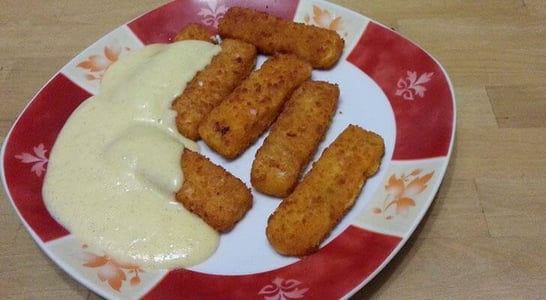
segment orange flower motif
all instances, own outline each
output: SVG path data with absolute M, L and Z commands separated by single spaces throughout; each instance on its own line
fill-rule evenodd
M 105 255 L 100 256 L 84 251 L 86 263 L 82 265 L 90 268 L 98 268 L 97 277 L 103 282 L 107 282 L 111 288 L 117 291 L 120 291 L 121 287 L 126 280 L 128 275 L 131 276 L 130 282 L 131 286 L 138 285 L 141 281 L 139 274 L 144 271 L 137 266 L 129 264 L 121 264 Z
M 87 80 L 94 80 L 101 79 L 103 75 L 105 70 L 113 63 L 118 60 L 121 53 L 121 47 L 111 47 L 105 46 L 102 54 L 89 56 L 87 59 L 79 63 L 77 67 L 87 70 L 88 72 L 86 75 Z M 126 51 L 130 50 L 130 48 L 125 48 Z
M 342 30 L 342 20 L 340 16 L 334 17 L 329 11 L 325 9 L 321 9 L 321 8 L 313 4 L 313 16 L 306 15 L 303 20 L 307 23 L 311 23 L 317 26 L 333 30 L 338 31 Z
M 414 199 L 416 195 L 417 195 L 424 191 L 428 186 L 427 184 L 433 176 L 434 172 L 429 173 L 422 176 L 418 176 L 422 173 L 422 169 L 415 169 L 410 174 L 406 175 L 403 174 L 399 177 L 393 174 L 391 175 L 385 188 L 387 195 L 383 203 L 383 207 L 381 208 L 377 207 L 373 209 L 373 214 L 383 214 L 388 221 L 394 217 L 392 214 L 387 214 L 394 208 L 395 215 L 406 215 L 411 207 L 415 207 L 416 203 Z

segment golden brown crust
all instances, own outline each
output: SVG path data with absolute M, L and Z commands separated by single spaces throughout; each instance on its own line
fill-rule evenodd
M 373 175 L 378 170 L 384 151 L 384 141 L 379 135 L 350 124 L 323 153 L 321 157 L 294 190 L 279 206 L 273 214 L 269 217 L 266 235 L 270 243 L 277 252 L 284 255 L 300 256 L 309 254 L 317 250 L 320 244 L 330 233 L 335 226 L 353 205 L 367 178 Z
M 208 29 L 201 25 L 195 23 L 191 23 L 185 27 L 174 37 L 173 41 L 177 42 L 185 40 L 200 40 L 215 43 L 213 35 Z
M 183 135 L 195 141 L 200 138 L 198 130 L 199 125 L 206 115 L 233 91 L 250 73 L 254 69 L 256 61 L 256 50 L 253 45 L 240 41 L 229 39 L 225 39 L 221 45 L 221 51 L 212 59 L 210 64 L 200 71 L 196 75 L 189 83 L 181 95 L 175 99 L 172 105 L 173 109 L 177 111 L 176 124 L 179 132 Z
M 303 59 L 308 61 L 314 68 L 323 69 L 329 69 L 337 62 L 342 53 L 344 45 L 344 41 L 335 31 L 310 25 L 292 22 L 248 8 L 232 7 L 226 13 L 224 17 L 219 24 L 219 33 L 222 37 L 239 39 L 254 44 L 260 52 L 265 54 L 282 53 L 292 53 Z
M 269 134 L 257 152 L 251 170 L 251 183 L 259 192 L 279 197 L 284 197 L 290 194 L 297 183 L 303 169 L 312 157 L 330 124 L 338 103 L 339 89 L 336 85 L 319 81 L 307 81 L 302 84 L 292 95 L 285 105 L 283 110 L 273 125 Z
M 221 167 L 214 164 L 201 154 L 185 149 L 182 156 L 181 163 L 184 177 L 184 181 L 182 187 L 176 194 L 176 200 L 181 203 L 190 211 L 196 214 L 217 231 L 222 232 L 227 232 L 231 230 L 239 220 L 241 220 L 252 205 L 252 195 L 249 188 L 239 179 L 231 174 Z
M 253 72 L 223 101 L 208 114 L 199 126 L 199 134 L 206 144 L 212 149 L 228 159 L 234 159 L 250 146 L 270 125 L 278 115 L 284 103 L 295 89 L 303 82 L 310 78 L 312 69 L 309 64 L 292 55 L 276 55 L 271 57 L 257 70 Z

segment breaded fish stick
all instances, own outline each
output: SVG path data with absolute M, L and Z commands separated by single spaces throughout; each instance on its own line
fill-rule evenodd
M 239 179 L 228 172 L 221 167 L 214 164 L 201 154 L 185 149 L 182 155 L 181 164 L 184 177 L 184 181 L 182 187 L 176 194 L 176 200 L 189 210 L 197 215 L 201 218 L 209 225 L 219 232 L 226 232 L 230 231 L 252 206 L 252 195 L 249 188 Z
M 264 62 L 260 69 L 253 72 L 223 101 L 206 116 L 199 128 L 199 134 L 206 144 L 212 149 L 228 159 L 234 159 L 250 146 L 270 125 L 275 119 L 281 110 L 283 105 L 292 93 L 301 83 L 310 78 L 312 69 L 308 63 L 292 55 L 274 55 Z
M 344 45 L 344 41 L 335 31 L 301 23 L 296 23 L 274 16 L 248 8 L 232 7 L 226 13 L 224 17 L 219 24 L 219 33 L 221 37 L 232 38 L 239 39 L 254 44 L 260 52 L 265 54 L 282 53 L 292 53 L 309 62 L 314 68 L 321 69 L 329 69 L 336 63 L 341 55 Z
M 286 103 L 284 108 L 273 125 L 269 134 L 256 154 L 251 171 L 251 183 L 259 192 L 279 197 L 284 197 L 291 193 L 297 183 L 303 169 L 312 157 L 330 124 L 338 103 L 339 89 L 337 85 L 319 81 L 307 81 L 300 86 Z
M 178 131 L 183 135 L 193 140 L 199 139 L 198 127 L 205 116 L 237 87 L 250 73 L 254 69 L 256 61 L 256 50 L 253 45 L 240 41 L 229 39 L 225 39 L 221 45 L 221 50 L 204 69 L 197 73 L 195 77 L 189 82 L 181 95 L 175 99 L 172 105 L 173 109 L 177 112 L 176 123 Z
M 211 32 L 203 26 L 199 24 L 195 23 L 191 23 L 182 29 L 173 39 L 175 42 L 185 40 L 200 40 L 209 42 L 214 43 L 215 41 Z
M 270 243 L 277 252 L 284 255 L 297 256 L 307 255 L 317 250 L 320 244 L 330 233 L 335 226 L 353 205 L 363 186 L 368 177 L 376 173 L 380 165 L 381 158 L 384 154 L 384 146 L 383 139 L 378 135 L 354 125 L 349 125 L 323 153 L 320 158 L 297 186 L 292 194 L 285 198 L 273 214 L 269 217 L 266 235 Z

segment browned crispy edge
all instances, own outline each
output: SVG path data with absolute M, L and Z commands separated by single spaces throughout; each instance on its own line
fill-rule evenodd
M 298 181 L 302 171 L 312 157 L 330 125 L 332 118 L 337 106 L 339 95 L 339 89 L 337 85 L 322 81 L 307 81 L 302 84 L 292 95 L 285 105 L 283 110 L 273 125 L 270 132 L 262 145 L 256 153 L 251 170 L 251 182 L 255 189 L 266 194 L 278 197 L 286 197 L 291 193 Z
M 204 156 L 191 150 L 185 149 L 182 154 L 181 165 L 183 171 L 184 179 L 182 187 L 176 194 L 176 200 L 183 204 L 185 208 L 199 216 L 209 225 L 219 232 L 228 232 L 234 227 L 236 223 L 242 219 L 246 213 L 252 206 L 252 195 L 249 188 L 239 179 L 220 166 L 216 165 Z
M 290 21 L 262 12 L 248 8 L 232 7 L 226 13 L 224 17 L 219 24 L 219 33 L 222 38 L 233 38 L 242 40 L 254 44 L 260 52 L 265 54 L 284 53 L 291 53 L 296 55 L 302 59 L 307 60 L 314 68 L 321 69 L 331 69 L 339 59 L 342 53 L 344 45 L 344 41 L 335 31 L 301 23 L 297 23 Z
M 201 25 L 196 23 L 190 23 L 181 30 L 177 34 L 173 39 L 174 43 L 175 42 L 186 40 L 200 40 L 215 43 L 214 35 L 208 29 Z
M 284 199 L 276 210 L 269 218 L 266 231 L 266 235 L 270 243 L 277 252 L 284 255 L 301 256 L 315 252 L 323 241 L 353 205 L 363 186 L 368 177 L 373 175 L 379 168 L 384 151 L 383 139 L 378 135 L 354 125 L 349 125 L 322 154 L 320 158 L 313 166 L 291 195 Z
M 212 149 L 227 159 L 234 159 L 244 152 L 268 128 L 280 112 L 284 104 L 291 94 L 301 83 L 310 78 L 312 69 L 308 63 L 292 55 L 275 55 L 267 59 L 259 69 L 254 71 L 223 101 L 208 114 L 199 126 L 199 133 L 204 142 Z
M 187 85 L 182 94 L 173 101 L 172 107 L 177 112 L 176 123 L 178 131 L 183 135 L 193 140 L 199 139 L 200 135 L 198 129 L 200 124 L 207 114 L 230 94 L 251 72 L 255 66 L 257 53 L 253 45 L 237 40 L 225 39 L 221 45 L 221 50 L 203 70 L 199 71 Z

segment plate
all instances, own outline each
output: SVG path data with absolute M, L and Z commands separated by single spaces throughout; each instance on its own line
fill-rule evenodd
M 455 100 L 451 83 L 443 67 L 424 50 L 394 31 L 364 16 L 344 8 L 321 0 L 213 1 L 180 0 L 172 2 L 147 13 L 117 28 L 86 49 L 68 63 L 35 95 L 13 125 L 2 147 L 2 178 L 7 195 L 25 227 L 44 252 L 64 270 L 84 285 L 106 298 L 144 298 L 148 299 L 185 298 L 287 299 L 314 298 L 328 299 L 349 297 L 371 280 L 397 253 L 411 235 L 427 211 L 440 185 L 450 159 L 455 129 Z M 222 236 L 219 249 L 212 257 L 203 263 L 187 269 L 167 270 L 145 270 L 137 266 L 119 264 L 104 254 L 91 251 L 51 218 L 44 205 L 41 191 L 49 153 L 63 124 L 78 105 L 97 92 L 98 84 L 106 68 L 120 57 L 148 44 L 170 42 L 175 34 L 188 23 L 198 22 L 214 30 L 230 6 L 250 7 L 292 20 L 336 30 L 345 40 L 346 44 L 341 60 L 334 69 L 327 71 L 313 71 L 313 78 L 338 83 L 341 91 L 339 106 L 330 128 L 315 157 L 349 124 L 357 124 L 382 135 L 387 147 L 380 171 L 367 182 L 354 207 L 335 229 L 317 253 L 300 259 L 280 256 L 270 247 L 264 233 L 268 216 L 280 202 L 254 191 L 254 206 L 233 231 Z M 202 153 L 249 184 L 249 170 L 255 152 L 264 137 L 235 161 L 229 162 L 212 152 L 201 142 Z

